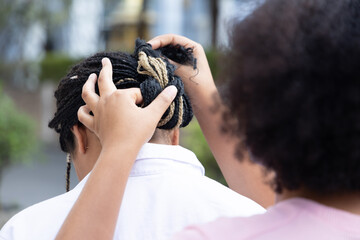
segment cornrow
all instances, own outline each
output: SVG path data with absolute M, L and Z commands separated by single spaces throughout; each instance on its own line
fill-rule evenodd
M 132 88 L 133 87 L 140 88 L 143 98 L 143 106 L 145 107 L 151 103 L 165 87 L 172 85 L 176 86 L 178 90 L 177 96 L 159 121 L 158 128 L 163 129 L 172 129 L 176 127 L 185 127 L 192 120 L 193 114 L 189 98 L 184 91 L 184 86 L 180 77 L 175 75 L 175 66 L 169 62 L 168 58 L 182 64 L 192 65 L 196 69 L 196 60 L 193 56 L 191 48 L 184 48 L 178 45 L 174 46 L 168 46 L 155 50 L 143 40 L 137 39 L 135 43 L 135 50 L 133 54 L 129 54 L 122 52 L 106 52 L 98 53 L 84 60 L 71 68 L 67 75 L 61 80 L 55 94 L 57 109 L 52 120 L 50 121 L 48 126 L 56 131 L 59 135 L 59 141 L 61 149 L 68 154 L 74 150 L 74 138 L 71 128 L 75 125 L 81 125 L 77 116 L 77 112 L 80 107 L 85 104 L 81 97 L 82 88 L 88 77 L 92 73 L 99 75 L 102 67 L 101 60 L 105 57 L 109 58 L 113 67 L 113 81 L 118 89 Z M 94 90 L 99 93 L 97 85 Z M 71 171 L 68 165 L 67 172 Z

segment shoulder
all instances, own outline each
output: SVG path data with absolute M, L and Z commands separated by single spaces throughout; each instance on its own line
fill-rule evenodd
M 241 195 L 227 187 L 209 178 L 204 176 L 200 182 L 203 186 L 202 188 L 203 194 L 206 194 L 207 199 L 212 205 L 217 206 L 223 208 L 225 205 L 227 210 L 228 208 L 230 213 L 225 216 L 243 216 L 241 217 L 251 216 L 257 214 L 261 214 L 267 211 L 261 206 L 254 201 L 242 195 Z
M 212 222 L 204 224 L 191 226 L 188 227 L 174 236 L 173 240 L 212 240 L 229 239 L 227 240 L 236 239 L 243 239 L 244 234 L 242 231 L 243 227 L 241 227 L 244 220 L 246 224 L 246 219 L 240 217 L 236 218 L 220 218 Z M 241 233 L 239 236 L 239 232 Z
M 273 206 L 266 213 L 255 215 L 248 217 L 235 217 L 219 218 L 216 220 L 205 224 L 201 224 L 188 227 L 176 235 L 174 239 L 179 240 L 193 240 L 198 239 L 216 240 L 225 239 L 229 240 L 236 239 L 238 240 L 243 239 L 279 239 L 278 230 L 289 224 L 296 217 L 298 212 L 290 208 L 280 208 L 277 206 Z
M 69 192 L 44 201 L 31 206 L 23 210 L 11 218 L 3 227 L 0 232 L 0 238 L 9 239 L 28 239 L 29 236 L 33 236 L 35 237 L 40 234 L 44 235 L 48 234 L 46 238 L 51 238 L 51 234 L 56 233 L 70 210 L 73 204 L 76 199 L 77 194 L 74 194 L 74 192 Z M 38 239 L 43 239 L 39 237 Z
M 265 219 L 267 219 L 266 214 L 261 214 L 250 217 L 242 217 L 224 218 L 220 218 L 212 222 L 207 223 L 198 225 L 190 226 L 186 228 L 181 232 L 175 235 L 173 239 L 180 240 L 220 240 L 224 239 L 231 240 L 252 239 L 256 239 L 263 234 L 267 232 L 275 226 L 273 224 Z M 265 239 L 271 239 L 270 237 Z

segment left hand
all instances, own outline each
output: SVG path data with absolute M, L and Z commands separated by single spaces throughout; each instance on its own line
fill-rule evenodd
M 104 58 L 102 61 L 103 66 L 98 79 L 95 74 L 91 74 L 83 87 L 82 97 L 86 104 L 78 110 L 78 117 L 81 122 L 98 136 L 103 148 L 109 146 L 116 146 L 116 142 L 123 144 L 126 143 L 140 147 L 151 138 L 161 117 L 175 97 L 177 92 L 176 87 L 172 86 L 168 87 L 149 105 L 145 108 L 141 108 L 136 105 L 142 103 L 142 96 L 139 88 L 134 88 L 118 90 L 115 86 L 112 79 L 112 66 L 109 58 Z M 95 84 L 97 80 L 98 82 L 100 96 L 95 93 Z M 93 116 L 89 114 L 92 110 Z

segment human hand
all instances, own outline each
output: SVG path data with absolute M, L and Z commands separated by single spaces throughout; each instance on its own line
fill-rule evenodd
M 201 97 L 210 95 L 217 90 L 216 89 L 210 69 L 203 47 L 199 44 L 185 37 L 173 34 L 166 34 L 154 38 L 147 42 L 152 45 L 153 49 L 157 49 L 169 45 L 176 45 L 178 44 L 186 48 L 192 48 L 194 56 L 197 60 L 197 68 L 193 70 L 193 66 L 189 66 L 176 64 L 178 68 L 175 72 L 177 75 L 181 77 L 184 84 L 186 92 L 189 96 L 191 100 L 194 107 L 196 108 L 197 105 L 202 105 L 202 100 L 208 99 L 205 97 Z
M 115 146 L 119 143 L 123 144 L 127 143 L 131 146 L 135 146 L 140 147 L 151 138 L 158 123 L 161 117 L 176 95 L 177 89 L 173 85 L 167 88 L 149 105 L 145 108 L 141 108 L 137 106 L 142 100 L 140 89 L 134 88 L 118 90 L 115 86 L 112 80 L 112 66 L 109 58 L 103 58 L 102 63 L 103 67 L 99 75 L 98 80 L 96 74 L 91 74 L 83 87 L 82 97 L 86 104 L 78 109 L 78 117 L 81 122 L 98 136 L 103 148 L 109 146 Z M 97 80 L 100 96 L 95 93 L 95 84 Z M 93 116 L 88 113 L 93 112 Z

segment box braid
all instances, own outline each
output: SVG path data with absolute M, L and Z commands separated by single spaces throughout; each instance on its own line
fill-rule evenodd
M 60 82 L 55 94 L 57 109 L 52 120 L 50 121 L 48 126 L 56 131 L 59 135 L 59 140 L 62 151 L 69 153 L 74 150 L 74 137 L 71 130 L 72 126 L 81 124 L 78 119 L 77 114 L 78 109 L 85 103 L 81 97 L 82 88 L 88 77 L 92 73 L 99 75 L 102 67 L 101 60 L 105 57 L 109 58 L 113 67 L 113 80 L 117 89 L 122 89 L 135 87 L 140 88 L 143 99 L 143 108 L 151 103 L 166 86 L 173 85 L 177 87 L 178 92 L 173 102 L 163 115 L 157 128 L 169 130 L 178 127 L 185 127 L 191 121 L 193 114 L 190 102 L 188 97 L 184 91 L 184 86 L 180 77 L 174 74 L 175 66 L 168 61 L 170 59 L 181 64 L 191 65 L 196 69 L 196 60 L 193 56 L 191 48 L 185 48 L 179 45 L 173 46 L 167 46 L 154 51 L 151 46 L 143 40 L 137 39 L 135 43 L 135 50 L 133 54 L 129 54 L 122 52 L 108 52 L 98 53 L 86 59 L 74 66 Z M 97 84 L 95 92 L 99 93 Z M 67 181 L 69 181 L 69 174 L 66 175 Z M 70 171 L 68 163 L 67 174 Z M 67 183 L 67 191 L 69 187 Z

